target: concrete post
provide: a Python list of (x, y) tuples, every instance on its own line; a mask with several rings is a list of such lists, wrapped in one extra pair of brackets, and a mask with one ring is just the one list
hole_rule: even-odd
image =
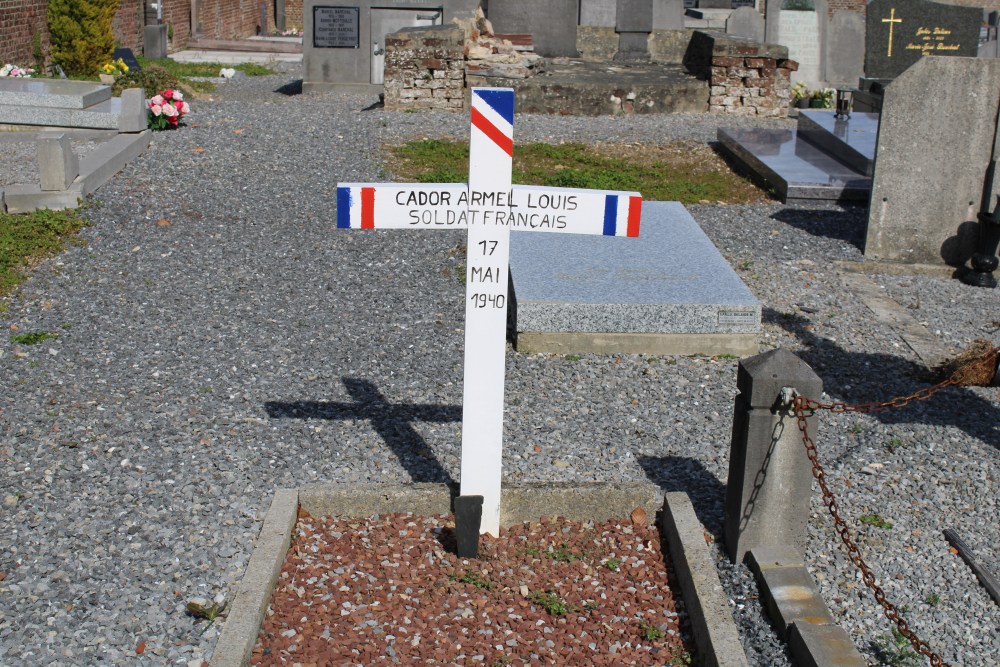
[[(782, 405), (780, 395), (782, 387), (792, 387), (806, 397), (817, 399), (822, 395), (822, 381), (807, 364), (788, 351), (777, 349), (739, 362), (737, 383), (739, 394), (735, 399), (730, 463), (726, 497), (724, 536), (728, 555), (735, 562), (742, 562), (748, 551), (762, 545), (782, 545), (794, 547), (801, 553), (805, 551), (810, 503), (812, 477), (811, 468), (795, 418), (789, 406)], [(816, 433), (815, 418), (811, 417), (808, 428), (811, 435)]]
[(650, 57), (648, 49), (648, 43), (649, 35), (653, 28), (653, 0), (618, 0), (616, 15), (616, 31), (619, 35), (619, 49), (614, 57), (614, 61), (648, 61)]
[(191, 0), (191, 17), (190, 38), (195, 39), (201, 38), (203, 35), (202, 29), (199, 18), (200, 14), (200, 0)]
[(275, 27), (278, 32), (283, 32), (286, 28), (286, 4), (285, 0), (275, 0)]
[(40, 189), (44, 191), (66, 191), (79, 174), (79, 165), (77, 156), (73, 151), (69, 137), (62, 133), (44, 133), (39, 136), (36, 146), (37, 163), (40, 179)]

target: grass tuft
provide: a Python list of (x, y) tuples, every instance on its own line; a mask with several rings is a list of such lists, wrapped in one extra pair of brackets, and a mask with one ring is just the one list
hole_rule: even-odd
[[(646, 200), (677, 201), (687, 204), (712, 202), (745, 203), (765, 201), (768, 196), (746, 179), (734, 173), (718, 155), (705, 145), (695, 142), (679, 142), (660, 146), (559, 144), (526, 144), (514, 146), (513, 183), (563, 187), (639, 191)], [(468, 143), (436, 139), (423, 139), (387, 149), (395, 178), (420, 182), (466, 182), (468, 173), (469, 150)]]

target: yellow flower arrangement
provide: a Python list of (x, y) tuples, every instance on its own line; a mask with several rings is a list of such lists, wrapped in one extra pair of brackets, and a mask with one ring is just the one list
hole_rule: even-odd
[(103, 73), (117, 77), (129, 71), (129, 69), (122, 58), (117, 59), (107, 63), (101, 68)]

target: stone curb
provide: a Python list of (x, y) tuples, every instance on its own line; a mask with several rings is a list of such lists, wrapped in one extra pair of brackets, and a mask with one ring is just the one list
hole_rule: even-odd
[(244, 576), (231, 607), (210, 664), (214, 667), (241, 667), (249, 661), (275, 583), (289, 547), (293, 528), (297, 517), (298, 503), (298, 491), (278, 489), (265, 518), (263, 526)]
[(863, 667), (867, 664), (847, 632), (837, 625), (811, 576), (807, 570), (800, 552), (792, 546), (777, 544), (755, 546), (747, 556), (747, 564), (758, 584), (762, 601), (773, 624), (788, 644), (793, 663), (801, 667)]
[(706, 667), (749, 667), (729, 605), (705, 537), (704, 528), (697, 518), (687, 493), (666, 493), (661, 520), (661, 534), (666, 537), (669, 551), (682, 591), (702, 665)]
[[(274, 586), (289, 547), (299, 505), (315, 517), (331, 513), (334, 506), (341, 515), (360, 516), (397, 511), (450, 513), (453, 490), (443, 483), (376, 486), (366, 485), (311, 485), (298, 490), (277, 489), (243, 579), (232, 604), (210, 662), (211, 667), (243, 667), (249, 661)], [(660, 522), (661, 535), (666, 536), (692, 623), (695, 641), (706, 667), (749, 667), (705, 540), (703, 528), (695, 516), (690, 501), (685, 493), (668, 493), (664, 504)], [(651, 484), (536, 484), (503, 488), (505, 504), (512, 506), (501, 515), (501, 526), (551, 514), (579, 520), (627, 516), (638, 505), (645, 508), (649, 517), (655, 516), (659, 488)]]

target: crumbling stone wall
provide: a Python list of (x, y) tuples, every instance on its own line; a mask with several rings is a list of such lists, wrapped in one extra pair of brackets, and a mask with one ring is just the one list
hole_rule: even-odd
[(496, 36), (489, 21), (484, 17), (480, 7), (472, 19), (456, 21), (454, 25), (404, 29), (386, 37), (384, 74), (384, 105), (388, 110), (425, 109), (463, 111), (467, 106), (466, 87), (484, 86), (503, 87), (512, 80), (528, 78), (540, 70), (544, 61), (526, 45), (517, 46), (508, 39)]
[(798, 70), (798, 63), (788, 58), (788, 50), (785, 46), (758, 43), (751, 40), (708, 31), (695, 31), (683, 63), (689, 72), (708, 81), (710, 86), (709, 112), (742, 115), (757, 115), (775, 117), (787, 117), (791, 98), (790, 72)]
[(386, 37), (385, 46), (384, 89), (384, 105), (387, 110), (426, 109), (461, 111), (465, 105), (465, 33), (460, 27), (452, 25), (405, 29)]

